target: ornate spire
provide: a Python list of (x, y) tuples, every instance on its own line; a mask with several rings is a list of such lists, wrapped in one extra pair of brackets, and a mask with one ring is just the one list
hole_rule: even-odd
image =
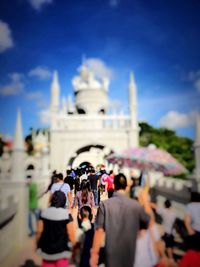
[(20, 110), (18, 108), (17, 117), (16, 126), (14, 140), (13, 151), (18, 150), (25, 150), (24, 143), (23, 135), (22, 131), (21, 114)]
[(137, 105), (136, 96), (136, 85), (133, 72), (130, 72), (130, 76), (129, 87), (129, 101), (130, 109), (134, 107), (133, 106)]
[(24, 170), (25, 156), (25, 148), (22, 130), (21, 115), (20, 110), (18, 110), (17, 115), (16, 127), (15, 132), (13, 147), (13, 149), (11, 159), (11, 179), (13, 180), (17, 180), (24, 181), (25, 174)]
[(135, 86), (135, 81), (133, 72), (131, 70), (130, 75), (130, 79), (129, 86)]
[(136, 89), (136, 85), (133, 72), (130, 72), (129, 89), (129, 109), (131, 124), (131, 128), (137, 128), (137, 102)]
[(51, 107), (52, 111), (57, 111), (59, 107), (59, 101), (60, 87), (58, 79), (58, 72), (56, 71), (54, 71), (53, 76), (53, 78), (51, 86)]

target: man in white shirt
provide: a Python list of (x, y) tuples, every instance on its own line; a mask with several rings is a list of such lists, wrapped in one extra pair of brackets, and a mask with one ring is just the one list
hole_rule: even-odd
[(80, 182), (81, 184), (83, 180), (87, 180), (88, 178), (88, 176), (85, 171), (80, 177)]
[(164, 234), (163, 239), (165, 243), (167, 249), (167, 253), (170, 258), (173, 258), (173, 252), (172, 250), (174, 242), (174, 238), (172, 234), (173, 227), (176, 219), (176, 215), (174, 211), (172, 209), (170, 200), (167, 199), (164, 203), (164, 208), (157, 208), (157, 213), (161, 215), (163, 222), (162, 220), (162, 225), (164, 229)]
[(58, 173), (56, 176), (57, 180), (57, 182), (52, 185), (51, 190), (50, 201), (52, 197), (52, 196), (55, 191), (61, 191), (65, 193), (66, 199), (66, 206), (67, 208), (71, 208), (72, 206), (72, 200), (70, 188), (69, 184), (63, 182), (63, 175), (62, 173)]

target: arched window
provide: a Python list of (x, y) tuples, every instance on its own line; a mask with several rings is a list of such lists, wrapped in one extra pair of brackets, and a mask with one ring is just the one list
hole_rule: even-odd
[(105, 114), (105, 109), (101, 109), (100, 111), (99, 109), (99, 114)]
[(35, 169), (33, 165), (31, 164), (29, 164), (26, 170), (34, 170)]
[(85, 110), (81, 108), (78, 108), (77, 110), (78, 114), (86, 114)]

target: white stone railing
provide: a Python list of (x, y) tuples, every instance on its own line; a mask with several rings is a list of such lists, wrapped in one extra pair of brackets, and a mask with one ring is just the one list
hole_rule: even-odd
[[(0, 225), (2, 226), (0, 230), (0, 266), (3, 266), (6, 258), (11, 256), (16, 249), (20, 249), (20, 245), (22, 247), (28, 235), (28, 189), (26, 185), (26, 180), (22, 181), (14, 181), (9, 179), (9, 176), (7, 180), (3, 179), (0, 183)], [(40, 180), (34, 180), (37, 182), (39, 194), (44, 191), (47, 187), (49, 181), (48, 177), (44, 177)]]
[(170, 188), (175, 190), (178, 191), (182, 190), (185, 187), (189, 187), (191, 186), (191, 182), (187, 180), (183, 180), (170, 177), (165, 177), (162, 173), (156, 172), (149, 172), (149, 177), (150, 187), (152, 187), (156, 185), (160, 186), (164, 186), (169, 189), (171, 189)]
[(69, 130), (73, 130), (90, 129), (97, 130), (108, 129), (106, 130), (113, 129), (130, 129), (130, 117), (125, 115), (84, 115), (66, 115), (61, 114), (57, 115), (53, 124), (53, 129)]
[[(15, 250), (17, 246), (20, 247), (20, 242), (24, 241), (23, 240), (24, 234), (21, 233), (27, 230), (24, 228), (24, 224), (21, 224), (22, 220), (21, 215), (23, 208), (20, 208), (25, 204), (24, 199), (26, 202), (26, 190), (24, 190), (24, 183), (17, 183), (9, 181), (6, 182), (1, 182), (0, 185), (1, 188), (0, 193), (0, 215), (1, 219), (0, 222), (1, 226), (0, 233), (0, 266), (2, 266), (4, 259), (9, 256), (11, 252)], [(26, 213), (26, 210), (23, 210), (24, 214)]]

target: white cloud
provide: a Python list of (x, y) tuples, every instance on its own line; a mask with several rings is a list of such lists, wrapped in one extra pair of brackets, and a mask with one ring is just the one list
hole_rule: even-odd
[(113, 75), (113, 73), (112, 69), (108, 67), (105, 63), (105, 62), (100, 59), (96, 58), (89, 58), (85, 60), (84, 63), (90, 70), (94, 72), (95, 76), (99, 78), (103, 78), (106, 77), (110, 79)]
[(191, 71), (186, 75), (183, 77), (184, 80), (189, 81), (194, 81), (198, 78), (200, 77), (200, 70), (196, 70), (198, 71)]
[(13, 41), (11, 32), (10, 28), (8, 24), (0, 20), (0, 53), (1, 53), (10, 48), (14, 46), (14, 42)]
[(48, 109), (45, 109), (41, 110), (38, 114), (40, 123), (45, 126), (50, 125), (50, 110)]
[(183, 77), (183, 80), (187, 81), (192, 82), (194, 87), (196, 88), (199, 93), (200, 91), (200, 70), (195, 70), (197, 71), (191, 71), (186, 75)]
[(41, 8), (45, 5), (53, 3), (53, 0), (28, 0), (32, 7), (36, 10), (41, 10)]
[(109, 5), (113, 8), (114, 8), (118, 6), (120, 2), (120, 0), (109, 0)]
[(51, 78), (52, 74), (50, 70), (47, 67), (39, 66), (29, 71), (28, 76), (31, 77), (35, 77), (39, 79), (40, 80), (47, 80)]
[(186, 128), (191, 125), (195, 123), (194, 122), (195, 113), (193, 112), (187, 113), (189, 114), (182, 113), (175, 111), (171, 111), (166, 114), (166, 115), (161, 118), (159, 123), (161, 127), (165, 127), (171, 129)]
[(11, 81), (7, 85), (1, 86), (0, 87), (0, 95), (7, 96), (16, 95), (22, 93), (24, 90), (24, 84), (22, 78), (23, 80), (23, 75), (18, 73), (13, 73), (9, 75)]
[(26, 94), (26, 98), (30, 100), (37, 100), (43, 98), (43, 95), (41, 91), (36, 91), (34, 92), (30, 92)]
[(27, 99), (31, 101), (35, 101), (38, 108), (40, 109), (44, 109), (46, 106), (47, 108), (47, 106), (44, 95), (43, 94), (41, 91), (33, 91), (35, 92), (30, 92), (26, 94), (26, 99)]

